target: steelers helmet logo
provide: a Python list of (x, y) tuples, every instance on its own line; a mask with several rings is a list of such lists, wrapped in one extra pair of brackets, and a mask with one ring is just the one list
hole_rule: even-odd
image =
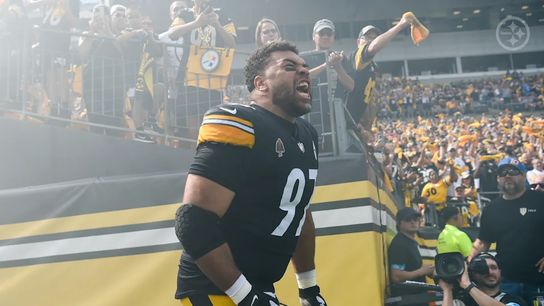
[(201, 68), (206, 72), (210, 73), (214, 71), (219, 67), (220, 61), (220, 57), (219, 53), (215, 50), (214, 49), (210, 49), (205, 52), (204, 53), (201, 58)]
[(518, 17), (512, 16), (508, 16), (499, 22), (496, 29), (496, 39), (500, 46), (509, 51), (514, 51), (519, 50), (525, 47), (528, 42), (530, 38), (530, 29), (527, 23), (522, 19)]

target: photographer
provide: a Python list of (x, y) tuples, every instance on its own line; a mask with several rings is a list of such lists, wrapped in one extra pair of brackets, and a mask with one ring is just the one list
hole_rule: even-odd
[(443, 291), (442, 306), (463, 305), (470, 306), (474, 305), (487, 306), (499, 306), (503, 305), (512, 306), (523, 306), (527, 305), (523, 300), (517, 297), (501, 291), (500, 287), (501, 271), (495, 258), (490, 253), (481, 253), (474, 257), (469, 266), (465, 265), (464, 274), (458, 279), (458, 283), (463, 292), (462, 297), (454, 300), (454, 296), (453, 291), (454, 285), (441, 279), (439, 280), (439, 284)]

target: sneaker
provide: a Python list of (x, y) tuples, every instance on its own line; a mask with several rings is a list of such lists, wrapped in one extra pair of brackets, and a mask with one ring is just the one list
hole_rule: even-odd
[(143, 126), (143, 130), (148, 133), (156, 135), (159, 135), (164, 133), (164, 130), (159, 127), (156, 123), (152, 123), (146, 122)]
[(145, 143), (154, 143), (154, 141), (152, 137), (146, 134), (142, 133), (143, 131), (143, 129), (139, 128), (136, 130), (141, 132), (135, 132), (134, 140), (137, 141)]

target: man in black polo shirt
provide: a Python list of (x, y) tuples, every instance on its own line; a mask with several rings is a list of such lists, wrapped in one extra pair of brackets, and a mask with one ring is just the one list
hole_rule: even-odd
[(525, 175), (525, 167), (517, 159), (505, 158), (499, 165), (497, 172), (499, 188), (503, 191), (502, 197), (498, 198), (485, 208), (482, 214), (480, 233), (478, 239), (474, 242), (471, 258), (479, 252), (488, 250), (492, 242), (496, 242), (497, 250), (497, 259), (502, 271), (502, 280), (501, 289), (510, 294), (519, 296), (530, 303), (534, 298), (536, 292), (544, 292), (544, 245), (543, 241), (544, 227), (544, 194), (526, 188)]
[[(419, 229), (421, 214), (410, 208), (403, 208), (398, 211), (396, 218), (398, 234), (393, 239), (388, 250), (388, 259), (390, 270), (390, 276), (391, 284), (401, 283), (408, 280), (414, 281), (425, 282), (425, 275), (431, 276), (434, 270), (434, 266), (430, 265), (422, 265), (422, 260), (416, 240), (416, 234)], [(414, 293), (409, 290), (392, 286), (391, 289), (392, 296)]]

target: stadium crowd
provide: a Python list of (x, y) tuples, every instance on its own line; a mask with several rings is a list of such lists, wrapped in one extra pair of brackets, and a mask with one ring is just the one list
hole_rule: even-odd
[[(3, 1), (0, 7), (0, 31), (3, 39), (12, 39), (13, 43), (0, 53), (2, 67), (8, 71), (0, 80), (2, 95), (12, 102), (21, 97), (19, 90), (26, 90), (30, 101), (25, 101), (24, 106), (30, 112), (90, 121), (99, 125), (133, 128), (138, 132), (128, 135), (139, 141), (154, 142), (148, 131), (163, 133), (166, 128), (176, 135), (180, 127), (195, 123), (198, 127), (198, 120), (183, 117), (195, 107), (188, 104), (179, 110), (179, 100), (182, 96), (187, 101), (199, 97), (186, 89), (190, 85), (182, 65), (191, 65), (183, 55), (187, 50), (187, 28), (211, 25), (216, 28), (225, 47), (235, 46), (232, 21), (216, 13), (202, 13), (192, 22), (194, 8), (192, 1), (173, 1), (170, 10), (171, 27), (160, 34), (153, 28), (153, 21), (136, 7), (96, 5), (88, 23), (78, 19), (79, 1), (37, 1), (27, 4), (21, 1)], [(373, 127), (375, 143), (370, 143), (394, 183), (396, 191), (409, 203), (417, 201), (428, 178), (421, 170), (432, 166), (438, 170), (438, 177), (443, 177), (452, 161), (456, 166), (457, 185), (469, 182), (482, 191), (495, 191), (494, 179), (486, 176), (492, 163), (509, 154), (518, 157), (532, 170), (532, 159), (542, 158), (542, 118), (537, 115), (514, 115), (508, 112), (498, 116), (466, 117), (467, 114), (477, 114), (491, 110), (534, 111), (544, 109), (544, 75), (526, 75), (516, 72), (508, 73), (502, 77), (428, 84), (416, 79), (381, 76), (376, 79), (378, 120)], [(273, 20), (264, 18), (257, 24), (255, 36), (256, 47), (281, 38), (280, 28)], [(9, 66), (26, 56), (33, 60), (21, 69), (29, 69), (32, 81), (23, 88), (13, 88), (16, 68)], [(229, 80), (229, 85), (214, 86), (224, 94), (214, 103), (243, 101), (245, 89)], [(36, 24), (41, 27), (40, 35), (32, 38), (32, 50), (21, 50), (23, 32)], [(334, 24), (324, 18), (316, 23), (318, 30), (334, 33)], [(315, 32), (316, 50), (324, 49), (324, 38)], [(113, 134), (107, 130), (93, 126), (91, 130)], [(455, 196), (455, 186), (450, 186), (448, 196)], [(66, 31), (79, 28), (72, 37)], [(331, 39), (325, 49), (330, 48), (335, 41)]]
[(442, 83), (425, 84), (416, 79), (392, 78), (381, 78), (378, 84), (380, 111), (379, 116), (385, 119), (412, 118), (418, 116), (428, 117), (443, 113), (451, 115), (457, 112), (464, 114), (477, 113), (491, 109), (501, 110), (507, 108), (516, 111), (532, 111), (544, 109), (544, 75), (531, 75), (527, 76), (522, 73), (508, 73), (500, 78), (494, 78), (457, 81)]
[[(480, 116), (469, 116), (458, 113), (451, 115), (440, 113), (434, 117), (426, 118), (419, 116), (411, 119), (379, 121), (374, 128), (375, 140), (372, 147), (377, 160), (381, 162), (387, 175), (391, 178), (394, 192), (404, 199), (406, 205), (427, 204), (436, 205), (439, 211), (449, 201), (463, 202), (468, 206), (466, 225), (475, 224), (479, 216), (479, 206), (476, 202), (480, 197), (493, 198), (498, 193), (496, 172), (499, 162), (506, 158), (515, 158), (524, 164), (526, 168), (535, 171), (527, 174), (528, 183), (535, 190), (544, 191), (544, 177), (542, 171), (544, 140), (544, 116), (540, 113), (514, 113), (506, 111), (496, 115), (484, 114)], [(426, 185), (430, 187), (436, 186), (435, 191), (431, 190), (431, 198), (426, 192)], [(445, 189), (438, 185), (443, 181), (447, 184)]]

